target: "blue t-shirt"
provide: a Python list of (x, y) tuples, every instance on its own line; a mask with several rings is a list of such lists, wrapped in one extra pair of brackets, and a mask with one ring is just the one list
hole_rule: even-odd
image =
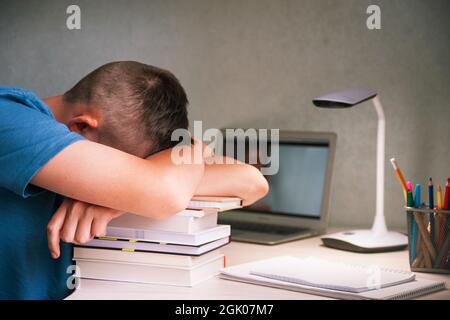
[(61, 242), (61, 257), (56, 260), (52, 259), (47, 244), (47, 225), (50, 219), (63, 200), (62, 196), (29, 184), (32, 177), (51, 159), (60, 151), (83, 137), (71, 131), (63, 124), (57, 122), (48, 106), (31, 91), (10, 87), (0, 87), (0, 299), (62, 299), (72, 292), (66, 283), (71, 273), (66, 270), (72, 263), (72, 246)]

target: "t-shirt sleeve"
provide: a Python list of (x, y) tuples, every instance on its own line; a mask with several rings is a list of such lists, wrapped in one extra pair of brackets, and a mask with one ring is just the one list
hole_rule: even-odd
[(44, 190), (30, 184), (31, 179), (46, 163), (67, 146), (77, 141), (84, 139), (82, 136), (70, 131), (65, 125), (58, 122), (51, 116), (17, 102), (0, 97), (0, 187), (11, 191), (25, 198), (43, 191)]

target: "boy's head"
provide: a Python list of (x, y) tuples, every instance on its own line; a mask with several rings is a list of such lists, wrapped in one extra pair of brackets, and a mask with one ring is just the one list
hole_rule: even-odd
[(89, 73), (72, 88), (63, 95), (63, 102), (68, 109), (77, 110), (75, 114), (71, 114), (67, 124), (72, 131), (76, 131), (90, 140), (104, 144), (141, 157), (145, 157), (151, 154), (173, 146), (177, 143), (171, 141), (171, 134), (176, 128), (188, 128), (187, 109), (188, 100), (185, 91), (175, 76), (168, 71), (152, 66), (132, 61), (121, 61), (106, 64)]

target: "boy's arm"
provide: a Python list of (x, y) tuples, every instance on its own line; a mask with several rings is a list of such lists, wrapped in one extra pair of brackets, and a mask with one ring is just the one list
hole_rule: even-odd
[[(59, 257), (60, 251), (59, 245), (60, 239), (67, 243), (85, 243), (90, 240), (95, 236), (104, 236), (109, 222), (125, 212), (70, 199), (66, 199), (53, 216), (49, 222), (48, 227), (48, 241), (50, 252), (54, 258)], [(200, 183), (196, 190), (196, 194), (206, 195), (237, 196), (243, 199), (243, 205), (248, 205), (252, 203), (265, 195), (268, 190), (268, 186), (267, 182), (260, 172), (255, 167), (235, 161), (235, 164), (217, 164), (205, 165), (205, 171)]]
[(188, 164), (174, 165), (171, 160), (171, 150), (166, 150), (153, 155), (147, 159), (142, 159), (129, 154), (104, 145), (89, 141), (78, 141), (65, 148), (46, 164), (33, 178), (31, 183), (43, 188), (77, 200), (101, 206), (154, 218), (163, 218), (185, 208), (197, 187), (203, 175), (204, 164)]
[[(267, 181), (261, 173), (256, 167), (240, 162), (234, 159), (218, 156), (214, 157), (221, 158), (222, 162), (220, 163), (205, 164), (204, 174), (195, 192), (195, 195), (214, 196), (233, 196), (240, 197), (243, 201), (244, 206), (250, 205), (267, 194), (269, 189)], [(230, 164), (225, 163), (228, 158), (234, 163)]]

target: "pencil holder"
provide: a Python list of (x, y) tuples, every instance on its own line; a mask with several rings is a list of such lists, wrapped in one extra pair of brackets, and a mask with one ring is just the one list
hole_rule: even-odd
[(423, 207), (420, 208), (406, 207), (408, 227), (409, 253), (410, 266), (412, 271), (438, 273), (450, 273), (450, 211), (446, 210), (434, 210)]

